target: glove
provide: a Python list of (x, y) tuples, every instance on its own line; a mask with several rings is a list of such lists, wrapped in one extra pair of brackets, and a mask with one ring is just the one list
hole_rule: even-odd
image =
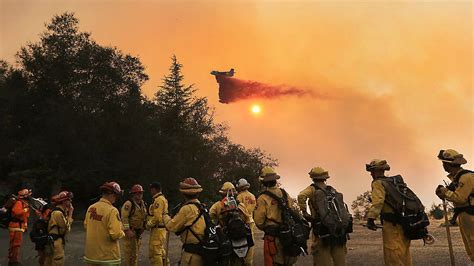
[(375, 219), (369, 218), (367, 221), (366, 227), (371, 230), (375, 231), (377, 230), (377, 226), (375, 224)]
[(446, 187), (448, 190), (449, 190), (454, 192), (456, 189), (457, 188), (456, 183), (452, 182)]
[(437, 187), (435, 192), (437, 196), (441, 199), (444, 199), (445, 197), (445, 193), (448, 189), (445, 187), (441, 185), (437, 185), (439, 186)]

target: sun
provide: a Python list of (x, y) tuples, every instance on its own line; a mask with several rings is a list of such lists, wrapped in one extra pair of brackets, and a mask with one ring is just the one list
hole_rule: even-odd
[(255, 113), (256, 115), (261, 113), (261, 107), (259, 105), (255, 104), (251, 107), (251, 111), (254, 115)]

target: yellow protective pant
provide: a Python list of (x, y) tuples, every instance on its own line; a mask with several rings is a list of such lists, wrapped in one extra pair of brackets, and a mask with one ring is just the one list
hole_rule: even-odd
[(167, 232), (166, 228), (153, 228), (150, 233), (149, 248), (149, 258), (152, 266), (156, 266), (169, 265), (169, 259), (167, 259), (165, 247), (167, 239)]
[(412, 260), (409, 248), (411, 241), (405, 237), (403, 230), (401, 225), (385, 221), (383, 224), (382, 234), (383, 232), (383, 243), (384, 259), (385, 265), (396, 266), (400, 265), (403, 266), (412, 266)]
[(45, 247), (45, 266), (61, 266), (65, 265), (64, 254), (65, 256), (64, 250), (64, 246), (63, 241), (60, 237), (59, 239), (56, 239), (52, 245), (49, 245)]
[[(247, 254), (245, 258), (245, 262), (244, 265), (247, 266), (251, 266), (253, 265), (254, 247), (253, 245), (252, 247), (250, 247)], [(255, 235), (254, 236), (255, 228), (255, 223), (252, 223), (250, 226), (251, 231), (252, 233), (252, 237), (254, 241), (254, 243), (256, 242)]]
[(180, 266), (204, 266), (204, 263), (201, 257), (202, 256), (200, 256), (196, 254), (190, 253), (183, 251), (181, 255), (181, 257)]
[(320, 266), (346, 266), (346, 259), (347, 249), (345, 244), (343, 245), (332, 246), (324, 245), (316, 235), (312, 232), (312, 240), (311, 251), (313, 255), (313, 265), (316, 266), (322, 265)]
[(139, 252), (141, 244), (141, 238), (137, 238), (137, 237), (132, 238), (124, 237), (122, 241), (123, 241), (124, 262), (125, 266), (137, 266), (138, 264), (138, 260)]
[(470, 260), (474, 262), (474, 215), (470, 215), (467, 213), (463, 212), (459, 214), (458, 218), (458, 222), (460, 229), (460, 230), (465, 247), (467, 253), (470, 259)]

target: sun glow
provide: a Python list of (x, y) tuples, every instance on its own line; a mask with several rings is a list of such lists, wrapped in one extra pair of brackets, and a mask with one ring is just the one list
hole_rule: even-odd
[(261, 113), (261, 107), (258, 105), (256, 104), (251, 107), (251, 112), (256, 115)]

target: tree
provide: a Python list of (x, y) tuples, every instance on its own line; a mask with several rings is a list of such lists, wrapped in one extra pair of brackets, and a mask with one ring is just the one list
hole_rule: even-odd
[(165, 76), (155, 98), (150, 100), (141, 94), (141, 87), (148, 78), (139, 58), (125, 54), (116, 48), (101, 46), (92, 39), (90, 33), (80, 32), (78, 19), (72, 13), (65, 13), (54, 17), (36, 43), (31, 43), (22, 48), (17, 55), (16, 68), (0, 59), (0, 177), (11, 184), (23, 181), (31, 181), (36, 195), (46, 197), (65, 189), (74, 191), (78, 204), (86, 205), (98, 196), (98, 186), (105, 181), (117, 180), (125, 189), (136, 183), (144, 185), (160, 180), (171, 205), (182, 199), (177, 187), (180, 180), (190, 176), (197, 178), (204, 187), (203, 199), (208, 201), (215, 200), (221, 182), (246, 176), (254, 186), (259, 169), (264, 165), (275, 165), (276, 161), (259, 149), (249, 149), (231, 142), (227, 136), (227, 126), (214, 122), (214, 109), (208, 105), (207, 99), (195, 95), (196, 90), (193, 85), (185, 86), (182, 66), (173, 55), (169, 74)]
[(247, 149), (240, 145), (232, 143), (227, 136), (227, 126), (214, 122), (214, 110), (208, 106), (207, 99), (194, 96), (196, 91), (193, 85), (185, 85), (182, 70), (183, 65), (177, 61), (177, 57), (173, 55), (168, 75), (163, 78), (163, 82), (155, 96), (155, 101), (159, 118), (161, 136), (165, 141), (161, 147), (165, 152), (165, 156), (161, 158), (167, 166), (163, 174), (168, 177), (165, 181), (168, 187), (172, 187), (181, 178), (189, 176), (195, 177), (205, 187), (204, 198), (210, 201), (214, 200), (219, 196), (215, 193), (224, 181), (234, 181), (238, 178), (245, 177), (257, 188), (256, 182), (259, 170), (265, 165), (276, 166), (276, 161), (258, 149)]
[(356, 200), (352, 201), (351, 208), (353, 212), (354, 216), (355, 219), (360, 220), (366, 220), (368, 211), (371, 204), (371, 200), (370, 198), (371, 192), (367, 191), (362, 194), (358, 196), (357, 196)]
[[(54, 17), (40, 37), (40, 41), (23, 47), (17, 55), (19, 67), (17, 71), (25, 77), (27, 86), (27, 97), (20, 99), (9, 98), (16, 104), (20, 104), (21, 110), (11, 109), (6, 111), (22, 131), (12, 137), (15, 144), (7, 153), (14, 154), (14, 165), (10, 176), (16, 172), (18, 176), (25, 176), (25, 173), (42, 169), (43, 177), (33, 174), (32, 178), (43, 180), (39, 184), (73, 187), (87, 180), (96, 185), (108, 177), (123, 178), (132, 176), (128, 168), (134, 165), (135, 140), (139, 134), (136, 123), (144, 111), (141, 103), (145, 99), (141, 96), (140, 87), (148, 78), (138, 58), (124, 54), (116, 48), (100, 46), (90, 39), (90, 34), (78, 31), (78, 21), (71, 12)], [(5, 86), (2, 91), (9, 90)]]

